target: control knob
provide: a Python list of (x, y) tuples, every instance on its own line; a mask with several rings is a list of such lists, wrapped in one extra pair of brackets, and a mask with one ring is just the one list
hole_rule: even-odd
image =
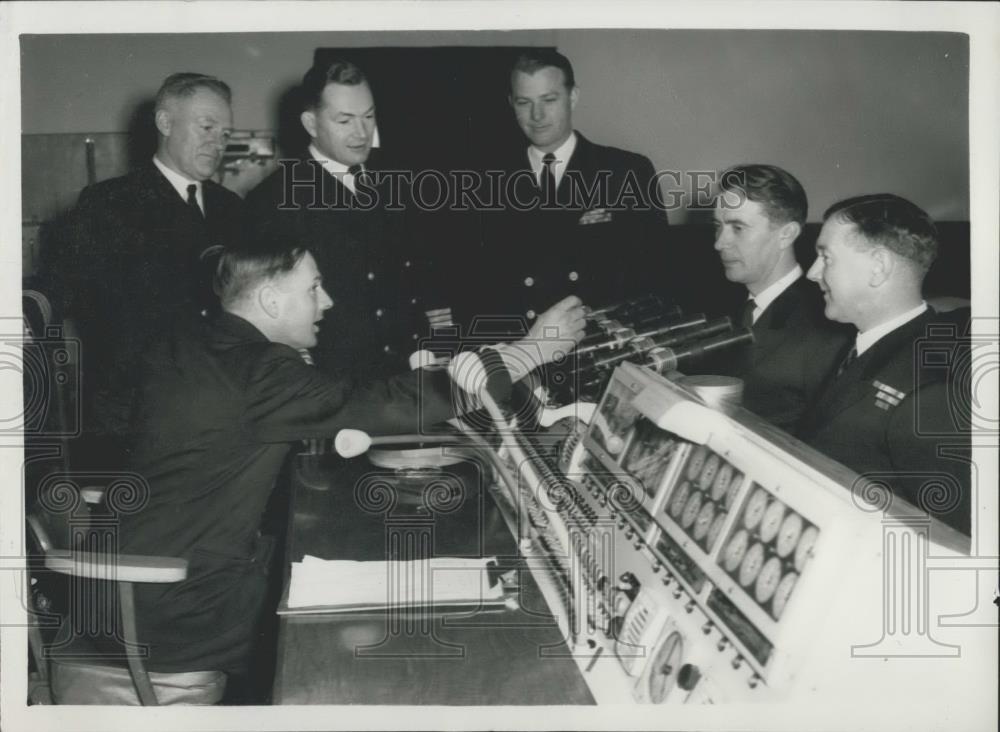
[(631, 601), (637, 596), (640, 586), (640, 582), (632, 572), (626, 571), (620, 576), (618, 589)]
[(679, 669), (677, 677), (677, 686), (686, 691), (692, 691), (701, 678), (701, 673), (698, 667), (694, 664), (686, 663)]

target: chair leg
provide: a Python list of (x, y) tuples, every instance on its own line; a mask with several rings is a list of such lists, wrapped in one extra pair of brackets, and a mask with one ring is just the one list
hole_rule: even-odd
[(123, 634), (126, 646), (128, 666), (141, 704), (145, 706), (159, 705), (152, 683), (140, 657), (134, 653), (138, 646), (136, 627), (136, 617), (132, 582), (118, 581), (119, 587), (123, 628)]

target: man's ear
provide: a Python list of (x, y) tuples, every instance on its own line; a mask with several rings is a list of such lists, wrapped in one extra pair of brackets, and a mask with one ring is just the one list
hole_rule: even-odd
[(780, 227), (778, 232), (780, 247), (783, 250), (793, 245), (796, 240), (799, 236), (802, 228), (800, 224), (794, 221), (786, 223)]
[(157, 130), (164, 137), (169, 135), (172, 124), (172, 119), (169, 111), (161, 108), (156, 111), (154, 117)]
[(571, 111), (573, 108), (574, 110), (579, 98), (580, 91), (578, 86), (574, 86), (570, 92)]
[(315, 111), (310, 109), (302, 112), (300, 116), (300, 120), (303, 126), (311, 138), (315, 139), (317, 135), (316, 115)]
[(872, 261), (872, 266), (870, 280), (870, 285), (874, 287), (879, 287), (891, 278), (896, 263), (891, 253), (885, 247), (877, 246), (870, 254)]
[(279, 294), (277, 288), (272, 284), (265, 284), (258, 289), (256, 297), (258, 304), (263, 312), (269, 317), (276, 320), (280, 315), (281, 310)]

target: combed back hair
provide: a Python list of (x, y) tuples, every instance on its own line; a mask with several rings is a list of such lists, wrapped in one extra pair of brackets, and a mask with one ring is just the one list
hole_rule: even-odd
[(792, 222), (805, 226), (808, 210), (808, 202), (806, 194), (802, 186), (796, 178), (786, 171), (776, 166), (760, 164), (745, 164), (732, 167), (723, 172), (720, 178), (720, 190), (724, 192), (732, 192), (751, 201), (759, 203), (772, 224), (781, 225)]
[(155, 109), (159, 110), (164, 108), (171, 99), (189, 97), (201, 89), (206, 89), (214, 92), (224, 99), (227, 103), (231, 105), (232, 95), (230, 87), (224, 82), (213, 76), (191, 72), (181, 72), (172, 74), (165, 79), (156, 95), (155, 102)]
[(249, 295), (257, 286), (294, 269), (305, 255), (308, 250), (293, 237), (259, 236), (251, 238), (249, 243), (223, 249), (215, 273), (213, 288), (224, 309), (230, 309)]
[(353, 62), (345, 60), (337, 60), (321, 65), (315, 65), (305, 73), (300, 89), (302, 104), (304, 111), (317, 109), (321, 104), (323, 92), (327, 85), (333, 83), (349, 86), (356, 86), (367, 82), (367, 78), (363, 71)]
[(546, 67), (555, 67), (563, 71), (564, 77), (564, 85), (569, 91), (575, 87), (575, 76), (572, 65), (566, 56), (553, 49), (539, 48), (521, 52), (515, 59), (511, 71), (511, 84), (513, 88), (513, 77), (516, 72), (521, 72), (531, 75)]
[(938, 235), (936, 227), (927, 213), (910, 201), (892, 194), (876, 194), (850, 198), (834, 204), (824, 213), (824, 221), (832, 219), (854, 225), (861, 236), (871, 245), (879, 245), (912, 262), (925, 273), (938, 255)]

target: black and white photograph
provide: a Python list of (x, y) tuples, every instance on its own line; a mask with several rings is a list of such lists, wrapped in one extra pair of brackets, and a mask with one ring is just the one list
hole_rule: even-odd
[(0, 724), (5, 729), (519, 729), (988, 730), (996, 725), (1000, 567), (997, 491), (1000, 251), (1000, 7), (967, 2), (193, 2), (11, 2), (0, 6), (3, 64), (0, 349), (0, 517)]

